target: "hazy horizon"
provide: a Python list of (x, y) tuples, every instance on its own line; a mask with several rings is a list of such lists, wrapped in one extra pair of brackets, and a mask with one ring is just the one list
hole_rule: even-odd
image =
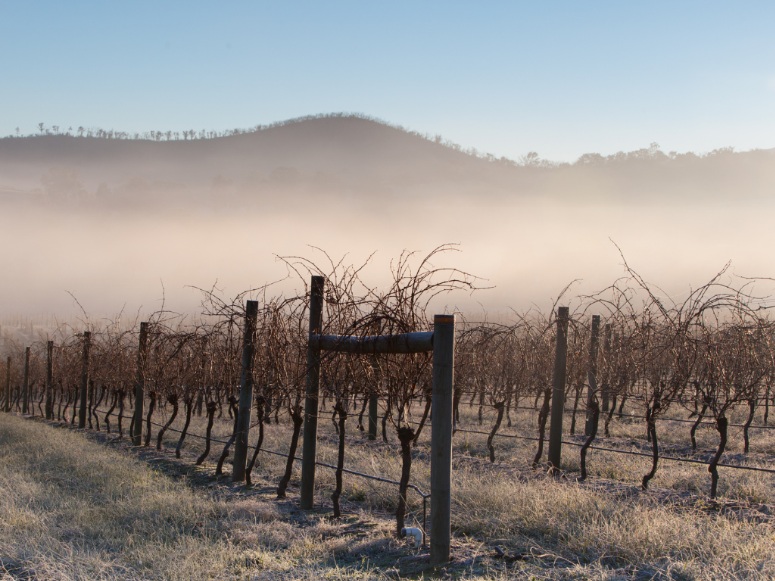
[[(495, 289), (449, 298), (448, 306), (470, 311), (545, 308), (570, 281), (582, 279), (570, 295), (598, 291), (624, 273), (617, 244), (634, 270), (675, 297), (708, 280), (730, 260), (735, 274), (775, 277), (767, 252), (775, 242), (768, 220), (775, 203), (775, 49), (769, 24), (775, 20), (775, 5), (762, 1), (733, 5), (703, 2), (628, 4), (604, 2), (494, 3), (478, 6), (454, 3), (328, 4), (205, 3), (108, 5), (94, 2), (0, 3), (8, 29), (0, 40), (3, 54), (0, 135), (43, 135), (0, 138), (0, 242), (6, 250), (0, 289), (0, 313), (78, 312), (68, 291), (93, 315), (158, 308), (163, 288), (169, 309), (191, 311), (199, 298), (187, 285), (209, 288), (218, 279), (226, 297), (285, 275), (274, 255), (315, 257), (311, 245), (358, 264), (377, 252), (367, 271), (374, 285), (386, 280), (390, 262), (406, 249), (423, 254), (444, 243), (459, 243), (461, 252), (443, 260), (480, 277)], [(151, 131), (149, 140), (115, 139)], [(338, 111), (362, 112), (361, 117), (329, 114)]]

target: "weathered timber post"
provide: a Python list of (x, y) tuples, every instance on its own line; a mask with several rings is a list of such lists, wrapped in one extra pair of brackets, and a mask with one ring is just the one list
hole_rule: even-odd
[(46, 419), (53, 420), (54, 416), (53, 409), (53, 341), (47, 341), (46, 379), (45, 390), (45, 415)]
[(6, 364), (6, 375), (5, 398), (5, 402), (4, 409), (6, 413), (10, 413), (10, 402), (11, 404), (10, 393), (11, 389), (10, 382), (11, 358), (12, 357), (8, 356)]
[(24, 375), (23, 376), (23, 394), (22, 413), (28, 413), (29, 409), (29, 405), (28, 404), (30, 396), (29, 392), (30, 388), (29, 379), (30, 355), (30, 347), (26, 347), (25, 350)]
[[(316, 443), (320, 378), (320, 348), (308, 346), (306, 395), (305, 404), (301, 485), (301, 495), (300, 504), (302, 509), (309, 510), (313, 508), (314, 500), (315, 467), (316, 461)], [(320, 335), (322, 328), (322, 319), (324, 283), (325, 279), (321, 276), (313, 276), (311, 282), (309, 316), (309, 335)]]
[(253, 362), (255, 351), (255, 340), (257, 321), (258, 301), (247, 301), (243, 345), (240, 393), (232, 477), (232, 482), (240, 482), (245, 480), (252, 403), (253, 399)]
[(451, 477), (452, 455), (453, 401), (453, 386), (455, 315), (436, 315), (434, 319), (433, 352), (432, 423), (431, 454), (431, 513), (430, 536), (430, 564), (435, 566), (450, 561), (451, 528)]
[(131, 435), (132, 443), (136, 446), (140, 446), (142, 438), (142, 421), (144, 396), (145, 371), (147, 360), (147, 344), (149, 323), (145, 322), (141, 322), (140, 329), (138, 357), (138, 363), (136, 387), (133, 431)]
[(557, 319), (556, 352), (553, 381), (553, 387), (551, 407), (551, 418), (548, 460), (553, 474), (559, 474), (562, 440), (562, 428), (565, 399), (565, 395), (567, 352), (567, 336), (569, 317), (569, 307), (558, 307)]
[(79, 429), (83, 429), (86, 427), (88, 386), (89, 382), (89, 361), (91, 342), (91, 332), (85, 331), (83, 335), (82, 369), (81, 380), (79, 418)]
[(610, 323), (607, 323), (604, 328), (604, 358), (606, 362), (605, 371), (602, 384), (602, 411), (606, 413), (609, 409), (610, 385), (610, 365), (609, 363), (611, 351), (611, 343), (612, 327)]
[(585, 428), (585, 436), (590, 436), (592, 433), (593, 405), (596, 395), (595, 396), (593, 385), (597, 386), (597, 362), (599, 347), (600, 315), (593, 315), (592, 320), (590, 350), (590, 360), (589, 373), (590, 377), (594, 378), (594, 385), (592, 380), (589, 381), (588, 391), (586, 419)]

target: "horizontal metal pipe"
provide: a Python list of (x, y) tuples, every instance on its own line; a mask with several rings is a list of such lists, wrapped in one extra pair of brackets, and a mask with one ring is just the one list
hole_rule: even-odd
[(403, 334), (359, 337), (334, 335), (310, 335), (309, 342), (310, 347), (314, 349), (361, 354), (400, 353), (419, 353), (433, 350), (433, 332), (416, 332)]

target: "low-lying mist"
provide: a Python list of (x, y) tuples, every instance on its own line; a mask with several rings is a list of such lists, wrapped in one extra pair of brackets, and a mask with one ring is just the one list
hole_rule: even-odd
[(524, 310), (534, 305), (546, 311), (566, 284), (578, 279), (569, 296), (598, 291), (625, 274), (618, 246), (633, 269), (677, 300), (692, 287), (705, 283), (731, 259), (733, 273), (748, 276), (775, 276), (769, 249), (775, 246), (775, 234), (770, 226), (773, 203), (745, 202), (732, 206), (719, 204), (652, 206), (585, 206), (550, 203), (477, 204), (475, 200), (450, 203), (441, 195), (423, 201), (350, 206), (346, 202), (293, 205), (282, 209), (211, 212), (188, 210), (148, 213), (18, 206), (0, 216), (0, 241), (6, 250), (0, 287), (1, 314), (76, 313), (81, 311), (69, 292), (91, 316), (155, 312), (163, 306), (176, 312), (194, 312), (202, 294), (192, 287), (221, 289), (225, 297), (278, 280), (272, 292), (289, 294), (304, 286), (277, 256), (308, 258), (326, 270), (328, 257), (359, 265), (375, 253), (362, 275), (365, 282), (373, 286), (389, 284), (391, 262), (404, 250), (417, 251), (418, 259), (443, 243), (458, 243), (457, 250), (435, 257), (436, 266), (458, 268), (482, 278), (478, 286), (492, 288), (442, 297), (436, 304), (438, 310), (458, 308), (466, 312)]
[(479, 285), (487, 290), (441, 297), (432, 308), (506, 313), (510, 309), (547, 308), (571, 280), (569, 297), (596, 292), (625, 274), (619, 248), (632, 268), (677, 300), (712, 277), (731, 259), (731, 274), (775, 278), (775, 268), (769, 257), (775, 236), (769, 222), (775, 200), (775, 153), (771, 150), (736, 153), (727, 149), (703, 155), (663, 153), (655, 143), (646, 149), (604, 157), (590, 153), (573, 163), (552, 164), (531, 153), (518, 162), (467, 152), (447, 143), (355, 115), (300, 119), (229, 136), (139, 139), (58, 135), (0, 139), (0, 240), (5, 250), (0, 281), (0, 314), (77, 314), (82, 308), (92, 316), (153, 312), (162, 307), (179, 312), (196, 311), (202, 294), (193, 287), (221, 289), (225, 297), (278, 280), (271, 292), (289, 294), (304, 286), (277, 256), (302, 256), (326, 268), (327, 257), (359, 265), (375, 253), (362, 275), (369, 286), (387, 285), (391, 264), (405, 249), (424, 256), (440, 245), (455, 242), (459, 251), (436, 256), (437, 266), (454, 267), (480, 277)]

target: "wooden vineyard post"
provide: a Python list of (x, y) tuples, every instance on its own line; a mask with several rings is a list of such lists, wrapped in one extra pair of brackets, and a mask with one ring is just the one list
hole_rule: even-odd
[(569, 317), (569, 307), (558, 307), (557, 319), (556, 352), (553, 381), (553, 387), (551, 407), (551, 419), (548, 458), (553, 474), (559, 474), (561, 458), (562, 434), (562, 428), (565, 399), (565, 395), (567, 352), (567, 336)]
[(10, 389), (11, 391), (10, 382), (11, 358), (12, 357), (8, 356), (6, 364), (6, 375), (5, 396), (5, 400), (4, 409), (6, 413), (10, 413), (10, 404), (11, 400), (10, 395)]
[(47, 341), (46, 379), (45, 390), (45, 415), (46, 419), (53, 420), (53, 396), (52, 392), (53, 388), (53, 341)]
[(141, 322), (140, 329), (138, 357), (138, 363), (136, 387), (135, 400), (134, 421), (132, 437), (132, 443), (136, 446), (140, 446), (142, 437), (142, 423), (144, 395), (145, 374), (145, 370), (147, 359), (147, 350), (148, 328), (149, 324), (146, 322)]
[(436, 315), (434, 319), (433, 352), (433, 374), (431, 460), (431, 513), (430, 536), (430, 564), (435, 566), (449, 561), (451, 537), (451, 479), (452, 455), (454, 339), (455, 315)]
[[(597, 363), (599, 344), (600, 315), (593, 315), (592, 320), (590, 350), (590, 359), (589, 374), (594, 380), (594, 385), (597, 385)], [(590, 436), (592, 432), (592, 406), (595, 396), (593, 388), (593, 382), (590, 380), (588, 388), (587, 410), (585, 428), (585, 435)]]
[[(316, 454), (316, 443), (320, 379), (320, 348), (309, 345), (307, 357), (307, 377), (303, 435), (303, 448), (300, 507), (304, 510), (312, 510), (314, 502), (314, 493)], [(320, 276), (313, 276), (311, 282), (309, 316), (309, 335), (320, 335), (322, 328), (322, 313), (323, 307), (324, 277)]]
[(22, 406), (22, 413), (29, 413), (29, 398), (30, 396), (29, 391), (30, 387), (29, 382), (30, 353), (30, 347), (26, 347), (25, 350), (24, 375), (23, 376), (23, 392), (22, 397), (23, 401)]
[(247, 301), (243, 343), (242, 364), (240, 388), (240, 394), (232, 478), (232, 482), (240, 482), (245, 480), (252, 403), (253, 399), (253, 362), (255, 351), (255, 341), (258, 307), (258, 301)]
[(83, 429), (86, 427), (87, 409), (87, 395), (89, 379), (89, 361), (91, 342), (91, 332), (85, 331), (83, 335), (82, 367), (80, 397), (79, 418), (79, 429)]

